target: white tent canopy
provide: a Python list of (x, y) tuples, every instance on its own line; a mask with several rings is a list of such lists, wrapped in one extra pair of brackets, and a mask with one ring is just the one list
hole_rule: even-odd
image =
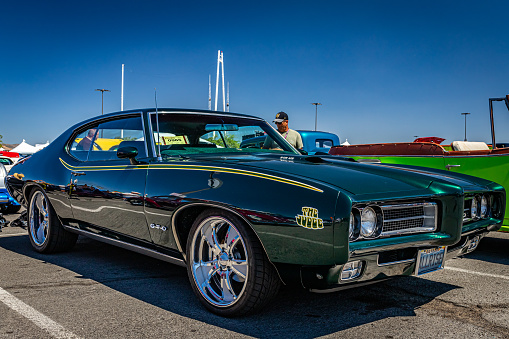
[(44, 144), (36, 144), (35, 147), (37, 151), (42, 149), (49, 145), (49, 141), (48, 141)]
[(345, 143), (344, 141), (341, 145), (345, 146), (349, 146), (350, 144), (346, 138)]
[(11, 152), (15, 152), (20, 154), (23, 155), (30, 155), (38, 151), (39, 149), (29, 144), (23, 139), (22, 143), (21, 143), (17, 146), (11, 150)]

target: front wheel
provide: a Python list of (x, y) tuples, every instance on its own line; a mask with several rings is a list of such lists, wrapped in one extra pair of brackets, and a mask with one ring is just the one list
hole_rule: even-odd
[(187, 257), (188, 275), (195, 293), (203, 305), (212, 312), (222, 316), (239, 316), (255, 312), (262, 308), (278, 293), (280, 281), (276, 271), (267, 258), (255, 234), (240, 218), (221, 210), (210, 209), (203, 212), (196, 220), (191, 229), (187, 244)]
[(62, 226), (46, 195), (41, 189), (37, 188), (31, 193), (28, 208), (28, 230), (29, 236), (32, 246), (37, 252), (44, 253), (51, 253), (69, 250), (73, 247), (77, 240), (77, 234), (71, 233), (65, 230)]

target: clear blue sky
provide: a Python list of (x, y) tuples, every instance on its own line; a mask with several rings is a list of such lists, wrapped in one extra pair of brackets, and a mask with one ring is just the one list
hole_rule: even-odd
[[(289, 114), (291, 129), (314, 129), (315, 109), (311, 102), (321, 102), (318, 111), (318, 129), (333, 132), (352, 143), (412, 141), (415, 135), (444, 137), (447, 143), (464, 138), (464, 111), (473, 113), (467, 118), (467, 138), (472, 141), (490, 141), (488, 98), (509, 95), (509, 3), (504, 1), (152, 1), (3, 1), (0, 14), (0, 131), (4, 143), (19, 143), (23, 139), (32, 144), (51, 141), (72, 124), (101, 113), (101, 94), (93, 89), (104, 88), (112, 91), (104, 94), (104, 112), (120, 111), (121, 64), (125, 64), (124, 110), (154, 106), (154, 87), (157, 91), (158, 107), (208, 108), (208, 75), (212, 75), (212, 95), (214, 99), (217, 51), (224, 51), (225, 80), (230, 83), (230, 111), (256, 115), (272, 121), (276, 112), (283, 110)], [(509, 142), (509, 114), (503, 104), (495, 106), (497, 141)]]

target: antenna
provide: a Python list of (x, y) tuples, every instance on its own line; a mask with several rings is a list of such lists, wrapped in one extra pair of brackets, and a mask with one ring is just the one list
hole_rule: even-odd
[(160, 141), (159, 122), (158, 116), (157, 99), (157, 92), (156, 88), (154, 88), (155, 92), (155, 100), (156, 116), (156, 120), (157, 136), (157, 140), (156, 144), (158, 147), (157, 161), (162, 161), (161, 153), (160, 148)]
[(208, 110), (211, 110), (211, 76), (209, 73), (209, 90), (208, 105)]
[(219, 91), (218, 85), (219, 87), (219, 67), (221, 63), (222, 77), (222, 84), (223, 104), (223, 110), (224, 112), (226, 107), (225, 102), (225, 98), (224, 77), (224, 69), (223, 54), (224, 53), (219, 50), (218, 50), (217, 71), (216, 80), (216, 84), (215, 105), (215, 111), (217, 111), (218, 89)]
[(229, 82), (227, 82), (227, 92), (226, 107), (226, 112), (229, 112)]
[(121, 111), (125, 110), (123, 109), (124, 93), (124, 64), (122, 64), (122, 71), (121, 92)]

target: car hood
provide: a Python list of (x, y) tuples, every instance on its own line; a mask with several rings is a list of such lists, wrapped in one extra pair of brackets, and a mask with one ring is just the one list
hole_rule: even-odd
[(294, 177), (296, 176), (331, 185), (357, 195), (362, 195), (378, 193), (386, 193), (420, 191), (427, 189), (434, 183), (467, 190), (480, 189), (481, 185), (472, 178), (472, 180), (457, 177), (446, 172), (442, 173), (430, 172), (423, 168), (413, 167), (395, 167), (390, 165), (361, 163), (325, 157), (309, 156), (280, 156), (251, 155), (247, 156), (240, 156), (222, 157), (220, 161), (226, 164), (234, 164), (276, 172), (280, 175), (286, 174)]

